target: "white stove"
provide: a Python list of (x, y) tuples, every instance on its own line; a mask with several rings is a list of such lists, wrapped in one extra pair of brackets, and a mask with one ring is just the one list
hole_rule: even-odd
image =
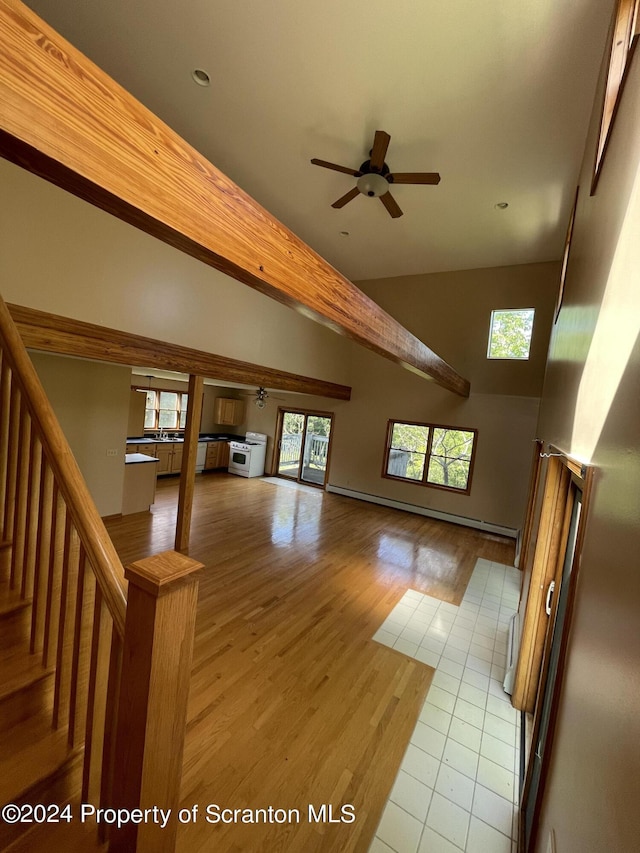
[(243, 477), (264, 476), (267, 438), (266, 434), (247, 432), (245, 440), (233, 440), (229, 442), (230, 454), (228, 472)]

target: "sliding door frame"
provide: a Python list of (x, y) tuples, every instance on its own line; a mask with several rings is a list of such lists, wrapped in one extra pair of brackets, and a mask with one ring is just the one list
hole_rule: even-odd
[[(589, 507), (595, 473), (594, 466), (586, 466), (554, 447), (550, 446), (531, 575), (512, 701), (515, 707), (534, 713), (532, 747), (527, 764), (521, 800), (520, 833), (519, 850), (528, 853), (535, 849), (537, 825), (543, 802), (566, 666), (567, 652), (571, 631), (576, 589), (578, 585), (581, 553), (588, 522)], [(571, 572), (568, 579), (566, 610), (562, 629), (557, 667), (551, 690), (549, 717), (542, 755), (542, 762), (537, 790), (532, 791), (533, 753), (539, 738), (556, 612), (559, 599), (575, 494), (578, 489), (582, 492), (582, 506), (576, 537)], [(528, 848), (525, 844), (525, 812), (533, 795), (535, 799), (533, 806), (533, 829)], [(555, 584), (550, 616), (546, 617), (545, 608), (548, 587), (553, 580)]]
[[(280, 406), (278, 409), (276, 427), (276, 437), (274, 453), (274, 475), (300, 483), (324, 490), (326, 486), (330, 465), (333, 437), (334, 413), (315, 409), (306, 409)], [(316, 483), (302, 478), (304, 459), (304, 448), (306, 443), (307, 425), (309, 416), (315, 416), (330, 419), (329, 440), (327, 450), (327, 458), (323, 484)], [(282, 438), (282, 432), (284, 424), (284, 417), (286, 413), (300, 414), (304, 416), (304, 429), (302, 435), (301, 455), (299, 460), (297, 477), (293, 477), (279, 473)]]

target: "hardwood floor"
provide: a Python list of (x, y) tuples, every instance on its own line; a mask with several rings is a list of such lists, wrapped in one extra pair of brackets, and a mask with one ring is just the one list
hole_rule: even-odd
[[(184, 809), (199, 805), (198, 819), (179, 828), (178, 851), (191, 852), (288, 851), (367, 851), (434, 670), (370, 639), (408, 587), (458, 604), (478, 556), (510, 564), (514, 543), (498, 537), (334, 495), (217, 473), (199, 476), (195, 491), (190, 555), (206, 565), (201, 579), (182, 794)], [(108, 528), (125, 563), (173, 547), (177, 481), (160, 481), (153, 512), (109, 521)], [(298, 809), (291, 822), (210, 824), (205, 817), (207, 803), (233, 809)], [(318, 811), (323, 803), (332, 804), (334, 821), (339, 819), (341, 805), (354, 805), (354, 823), (316, 823), (309, 820), (309, 803)]]

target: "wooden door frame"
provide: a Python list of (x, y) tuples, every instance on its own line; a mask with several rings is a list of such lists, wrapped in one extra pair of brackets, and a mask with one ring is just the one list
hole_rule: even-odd
[[(527, 853), (535, 848), (537, 825), (543, 801), (564, 678), (581, 557), (595, 472), (595, 467), (584, 465), (556, 448), (550, 445), (548, 462), (530, 583), (514, 689), (513, 704), (534, 714), (532, 748), (527, 766), (520, 807), (519, 851)], [(571, 573), (568, 580), (567, 603), (561, 637), (557, 670), (552, 689), (550, 711), (533, 817), (533, 829), (528, 850), (525, 846), (524, 829), (524, 814), (530, 795), (533, 750), (539, 736), (542, 709), (551, 645), (548, 628), (554, 625), (576, 487), (582, 491), (582, 508), (577, 532)], [(544, 598), (550, 580), (556, 580), (556, 593), (553, 598), (551, 616), (547, 618), (544, 612)], [(527, 703), (523, 707), (515, 702)]]
[(524, 570), (527, 564), (533, 540), (535, 514), (541, 481), (542, 467), (542, 455), (544, 443), (537, 438), (534, 443), (534, 447), (529, 486), (526, 512), (524, 521), (518, 565), (522, 574), (522, 583), (524, 580)]
[[(295, 407), (278, 406), (273, 457), (273, 470), (274, 476), (279, 476), (285, 479), (290, 479), (300, 483), (324, 490), (326, 486), (327, 477), (329, 472), (333, 437), (333, 432), (335, 413), (314, 409), (306, 409)], [(279, 473), (279, 467), (282, 431), (284, 416), (287, 412), (305, 415), (305, 430), (302, 438), (306, 438), (306, 423), (309, 415), (330, 418), (331, 424), (327, 454), (327, 461), (325, 471), (324, 484), (319, 484), (302, 480), (300, 475), (304, 452), (304, 441), (301, 450), (301, 458), (298, 470), (298, 478), (288, 477)]]

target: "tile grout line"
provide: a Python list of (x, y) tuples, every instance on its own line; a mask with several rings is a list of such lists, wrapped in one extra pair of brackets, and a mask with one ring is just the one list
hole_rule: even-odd
[[(373, 638), (435, 668), (434, 679), (426, 696), (378, 830), (384, 827), (389, 802), (422, 827), (408, 844), (376, 834), (370, 851), (380, 843), (400, 853), (421, 849), (425, 835), (432, 832), (463, 852), (472, 842), (474, 851), (479, 849), (470, 836), (482, 825), (489, 836), (500, 843), (500, 852), (510, 853), (517, 825), (517, 775), (514, 771), (517, 760), (518, 718), (497, 703), (512, 709), (509, 700), (498, 688), (504, 675), (508, 621), (517, 607), (519, 586), (517, 569), (481, 559), (477, 562), (460, 605), (456, 606), (413, 590), (407, 590)], [(414, 814), (400, 802), (408, 792), (393, 794), (402, 777), (430, 791), (427, 807)], [(405, 762), (411, 747), (424, 757), (420, 776)], [(458, 754), (456, 763), (444, 757), (450, 743)], [(455, 782), (458, 776), (470, 782), (456, 795)], [(495, 815), (496, 802), (508, 807), (510, 814)], [(481, 788), (488, 798), (482, 807), (475, 801)], [(446, 782), (441, 781), (443, 767), (455, 774)], [(463, 834), (456, 825), (457, 814), (467, 824)], [(438, 719), (447, 714), (446, 731), (438, 727)], [(492, 853), (482, 840), (483, 853)], [(468, 726), (469, 736), (465, 741), (464, 731)]]

